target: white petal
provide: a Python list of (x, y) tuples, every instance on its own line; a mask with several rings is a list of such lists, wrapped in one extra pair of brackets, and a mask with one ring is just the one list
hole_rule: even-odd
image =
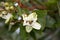
[(28, 16), (29, 21), (30, 20), (36, 21), (37, 19), (37, 14), (34, 12), (32, 13)]
[(31, 24), (34, 29), (40, 30), (41, 26), (39, 23), (35, 22), (34, 22)]
[(12, 15), (10, 14), (8, 14), (4, 17), (2, 17), (6, 19), (5, 23), (8, 23), (10, 19), (11, 17), (12, 19)]
[(25, 14), (22, 15), (24, 21), (25, 20), (27, 19), (27, 15)]
[(2, 14), (0, 14), (0, 17), (2, 17)]
[(9, 17), (8, 19), (6, 19), (5, 23), (8, 23), (10, 19)]
[(31, 32), (33, 28), (30, 26), (26, 26), (26, 32), (30, 33)]
[(9, 12), (7, 15), (2, 16), (2, 18), (7, 19), (11, 17), (12, 16)]

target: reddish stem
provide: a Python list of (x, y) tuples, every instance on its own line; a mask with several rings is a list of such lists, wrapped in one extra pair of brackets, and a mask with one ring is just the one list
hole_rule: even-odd
[(38, 6), (34, 5), (34, 3), (30, 0), (30, 2), (32, 5), (32, 7), (27, 6), (21, 3), (20, 0), (15, 0), (17, 3), (18, 1), (18, 3), (21, 8), (25, 8), (29, 10), (40, 9), (46, 9), (46, 7), (41, 5)]

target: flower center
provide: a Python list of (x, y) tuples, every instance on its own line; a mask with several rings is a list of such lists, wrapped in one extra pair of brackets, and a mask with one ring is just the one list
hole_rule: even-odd
[(28, 23), (29, 22), (30, 26), (31, 25), (33, 21), (28, 21), (25, 22)]

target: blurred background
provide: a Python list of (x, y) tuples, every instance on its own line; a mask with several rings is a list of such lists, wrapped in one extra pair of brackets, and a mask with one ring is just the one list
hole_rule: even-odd
[[(10, 31), (8, 30), (9, 28), (9, 23), (7, 24), (5, 24), (5, 19), (1, 18), (0, 19), (0, 40), (60, 40), (60, 0), (0, 0), (0, 2), (13, 2), (11, 3), (15, 2), (19, 3), (20, 10), (21, 8), (24, 12), (28, 13), (26, 12), (30, 12), (35, 11), (35, 12), (40, 13), (40, 15), (38, 14), (38, 21), (41, 23), (42, 27), (40, 31), (39, 29), (39, 31), (34, 29), (34, 31), (33, 29), (31, 33), (26, 33), (25, 29), (21, 27), (22, 26), (18, 23), (14, 24), (16, 25), (13, 25)], [(1, 9), (1, 8), (0, 7), (0, 9)]]

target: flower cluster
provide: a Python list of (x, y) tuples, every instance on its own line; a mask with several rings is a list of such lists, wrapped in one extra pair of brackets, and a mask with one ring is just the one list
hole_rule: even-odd
[(12, 5), (10, 4), (12, 3), (5, 2), (1, 2), (0, 5), (0, 17), (4, 19), (6, 19), (5, 23), (8, 23), (11, 18), (13, 17), (11, 13), (12, 10), (14, 10), (14, 6)]
[[(41, 26), (37, 21), (37, 17), (38, 15), (34, 12), (28, 15), (26, 14), (22, 14), (20, 18), (20, 15), (17, 20), (18, 21), (22, 19), (23, 19), (23, 26), (27, 26), (24, 28), (26, 28), (26, 32), (30, 33), (31, 32), (33, 28), (39, 30), (40, 30)], [(11, 18), (12, 20), (14, 16), (12, 14), (12, 10), (14, 12), (16, 8), (14, 8), (18, 6), (18, 3), (14, 4), (14, 5), (10, 3), (6, 2), (1, 2), (0, 9), (0, 17), (4, 19), (6, 19), (5, 23), (8, 23)], [(21, 19), (21, 17), (22, 17), (22, 18)]]
[(8, 2), (1, 2), (0, 5), (0, 17), (4, 19), (6, 19), (5, 23), (8, 23), (11, 18), (13, 17), (12, 13), (16, 11), (16, 7), (14, 6), (18, 6), (18, 3), (13, 4)]

